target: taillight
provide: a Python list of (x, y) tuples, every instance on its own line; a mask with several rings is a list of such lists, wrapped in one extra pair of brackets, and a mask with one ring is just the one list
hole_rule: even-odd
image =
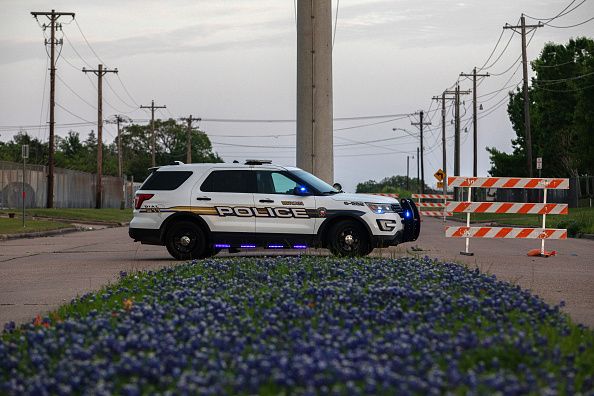
[(154, 195), (155, 194), (136, 194), (135, 197), (135, 209), (140, 209), (141, 206), (144, 201), (151, 199)]

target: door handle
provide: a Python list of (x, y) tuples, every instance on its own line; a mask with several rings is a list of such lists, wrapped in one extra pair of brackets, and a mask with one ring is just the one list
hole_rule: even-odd
[(275, 201), (271, 199), (260, 199), (259, 202), (264, 203), (272, 203)]
[(208, 197), (197, 197), (196, 200), (201, 201), (209, 201), (212, 199)]

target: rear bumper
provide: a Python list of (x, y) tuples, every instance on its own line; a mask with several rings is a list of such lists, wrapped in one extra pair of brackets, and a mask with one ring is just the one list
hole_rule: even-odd
[(139, 241), (144, 244), (162, 245), (161, 237), (161, 233), (159, 229), (153, 229), (135, 228), (129, 227), (129, 236), (135, 241)]

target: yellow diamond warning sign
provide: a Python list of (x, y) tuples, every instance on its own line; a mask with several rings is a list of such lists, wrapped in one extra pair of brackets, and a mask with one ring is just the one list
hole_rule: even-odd
[(444, 180), (445, 176), (445, 172), (441, 169), (439, 169), (434, 175), (435, 178), (440, 182), (442, 182)]

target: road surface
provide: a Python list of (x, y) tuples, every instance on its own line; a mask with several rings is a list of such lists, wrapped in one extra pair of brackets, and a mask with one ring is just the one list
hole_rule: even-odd
[[(51, 237), (0, 241), (0, 327), (12, 320), (18, 323), (29, 321), (38, 313), (44, 314), (77, 296), (95, 290), (117, 279), (120, 271), (152, 270), (179, 263), (171, 258), (164, 247), (136, 244), (128, 236), (126, 227), (74, 233)], [(594, 328), (594, 241), (573, 239), (562, 241), (547, 241), (547, 250), (557, 250), (559, 255), (549, 258), (531, 258), (526, 256), (527, 250), (541, 246), (538, 240), (471, 240), (471, 249), (476, 256), (468, 257), (459, 255), (459, 251), (464, 249), (464, 239), (446, 239), (443, 235), (444, 224), (438, 219), (426, 218), (423, 222), (421, 237), (417, 242), (404, 244), (398, 247), (373, 251), (376, 256), (392, 257), (408, 254), (426, 255), (452, 261), (460, 262), (521, 286), (540, 296), (550, 304), (557, 304), (563, 299), (566, 304), (564, 309), (576, 321)], [(324, 250), (308, 252), (316, 254), (327, 254)]]

